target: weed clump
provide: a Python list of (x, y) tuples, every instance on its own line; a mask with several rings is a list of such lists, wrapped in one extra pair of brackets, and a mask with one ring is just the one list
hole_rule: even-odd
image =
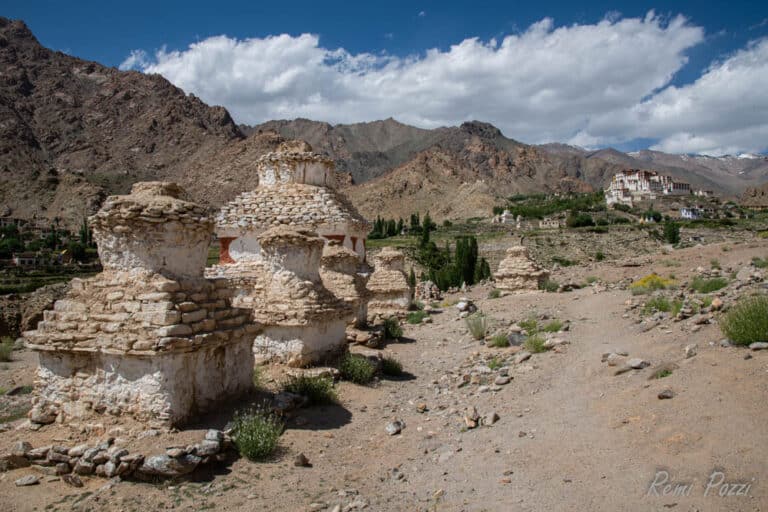
[(399, 320), (395, 317), (389, 317), (384, 321), (383, 326), (383, 334), (386, 339), (394, 340), (400, 338), (403, 334), (402, 328), (399, 323)]
[(488, 319), (486, 315), (480, 312), (478, 312), (466, 317), (465, 320), (467, 326), (471, 334), (477, 340), (483, 340), (487, 334), (488, 328)]
[(367, 358), (359, 354), (353, 354), (347, 353), (340, 362), (339, 368), (342, 378), (357, 384), (364, 385), (372, 381), (376, 372), (375, 365)]
[(403, 372), (402, 364), (398, 360), (391, 356), (387, 356), (382, 359), (381, 370), (382, 374), (387, 376), (396, 377), (401, 376)]
[(717, 278), (707, 279), (697, 276), (696, 276), (689, 287), (698, 293), (710, 293), (721, 289), (728, 285), (728, 281), (723, 278)]
[(494, 335), (488, 343), (488, 346), (496, 348), (504, 348), (510, 346), (510, 342), (507, 335), (503, 334)]
[(260, 407), (236, 412), (233, 421), (233, 441), (239, 452), (250, 460), (255, 461), (263, 461), (273, 454), (278, 444), (279, 438), (284, 428), (282, 421), (264, 407)]
[(531, 353), (539, 353), (544, 352), (548, 349), (545, 346), (545, 341), (543, 337), (538, 334), (527, 337), (524, 343), (524, 347)]
[(719, 319), (719, 324), (723, 333), (736, 345), (748, 345), (754, 342), (763, 342), (768, 341), (768, 296), (757, 296), (741, 300)]
[[(410, 324), (416, 325), (422, 323), (423, 319), (429, 316), (426, 312), (419, 310), (415, 311), (409, 312), (405, 320)], [(399, 324), (398, 327), (399, 329)]]
[(291, 376), (283, 385), (284, 392), (285, 391), (306, 397), (310, 406), (319, 405), (328, 405), (337, 403), (338, 397), (334, 387), (332, 378), (325, 376), (303, 376)]

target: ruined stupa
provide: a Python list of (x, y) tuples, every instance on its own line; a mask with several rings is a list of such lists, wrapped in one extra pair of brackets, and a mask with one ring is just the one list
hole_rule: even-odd
[(366, 285), (371, 271), (365, 264), (361, 263), (356, 253), (349, 249), (335, 244), (329, 244), (324, 247), (321, 262), (320, 273), (324, 286), (346, 303), (354, 311), (353, 323), (355, 327), (364, 327), (367, 322), (368, 292)]
[(257, 362), (273, 361), (286, 363), (291, 366), (303, 366), (314, 363), (343, 350), (346, 342), (345, 327), (353, 316), (352, 310), (323, 285), (319, 270), (324, 241), (313, 232), (282, 227), (274, 227), (259, 235), (258, 241), (264, 261), (264, 282), (252, 291), (254, 320), (263, 326), (263, 331), (255, 338), (253, 349)]
[(365, 258), (365, 238), (370, 230), (370, 225), (356, 210), (346, 198), (335, 190), (334, 165), (332, 160), (312, 152), (312, 148), (304, 141), (292, 141), (281, 144), (277, 151), (262, 156), (255, 164), (260, 183), (256, 189), (242, 194), (222, 207), (216, 218), (216, 234), (220, 243), (220, 262), (209, 272), (230, 275), (238, 271), (225, 266), (238, 263), (247, 273), (249, 263), (262, 260), (258, 238), (261, 233), (273, 227), (282, 226), (311, 230), (326, 240), (334, 240), (357, 253), (362, 262)]
[(378, 316), (384, 318), (394, 315), (401, 315), (408, 311), (413, 297), (413, 290), (410, 286), (404, 270), (405, 257), (403, 253), (390, 247), (385, 247), (373, 257), (374, 270), (368, 282), (367, 286), (370, 296), (368, 304), (368, 316), (370, 320)]
[(90, 219), (104, 271), (89, 279), (72, 279), (70, 291), (47, 312), (35, 331), (25, 333), (28, 347), (39, 352), (39, 367), (36, 382), (36, 402), (30, 417), (36, 422), (61, 421), (103, 412), (166, 425), (183, 423), (186, 419), (252, 387), (251, 343), (258, 329), (251, 323), (250, 310), (231, 308), (226, 281), (202, 278), (214, 222), (202, 207), (182, 199), (183, 190), (174, 183), (150, 182), (134, 184), (130, 195), (108, 197), (100, 211)]
[(540, 285), (549, 277), (549, 272), (538, 265), (530, 256), (527, 247), (519, 245), (507, 249), (505, 258), (500, 263), (498, 269), (494, 276), (495, 282), (495, 287), (501, 290), (510, 292), (536, 290), (540, 288)]

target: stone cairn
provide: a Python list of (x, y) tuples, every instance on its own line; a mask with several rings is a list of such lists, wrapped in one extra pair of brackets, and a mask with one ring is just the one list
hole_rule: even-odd
[(437, 301), (442, 299), (442, 295), (440, 290), (435, 283), (429, 280), (425, 281), (420, 281), (416, 283), (415, 292), (415, 298), (421, 301), (428, 302)]
[(42, 424), (100, 413), (128, 416), (162, 426), (180, 424), (194, 414), (211, 409), (220, 402), (252, 388), (251, 342), (257, 331), (248, 310), (231, 307), (231, 293), (226, 280), (208, 280), (202, 277), (214, 223), (202, 207), (182, 199), (183, 190), (174, 183), (147, 182), (134, 184), (130, 195), (108, 197), (100, 211), (90, 219), (104, 271), (89, 279), (72, 279), (70, 291), (47, 312), (35, 331), (25, 333), (27, 346), (39, 353), (39, 364), (31, 422)]
[(324, 286), (349, 306), (354, 313), (353, 327), (363, 328), (367, 324), (368, 293), (366, 284), (370, 275), (367, 268), (360, 261), (357, 254), (353, 251), (337, 244), (329, 244), (324, 247), (321, 262), (320, 273)]
[(500, 263), (498, 269), (494, 277), (496, 282), (495, 285), (499, 290), (510, 292), (535, 290), (539, 289), (541, 284), (548, 278), (549, 272), (541, 267), (534, 261), (530, 257), (527, 247), (520, 245), (511, 247), (507, 249), (505, 258)]
[(402, 316), (407, 312), (411, 304), (413, 296), (413, 290), (410, 286), (404, 270), (405, 257), (403, 253), (390, 247), (386, 247), (373, 257), (374, 271), (369, 280), (367, 285), (370, 295), (368, 306), (368, 319), (381, 318), (386, 318), (393, 315)]
[(261, 234), (258, 238), (265, 266), (265, 275), (262, 287), (253, 289), (253, 306), (254, 318), (264, 329), (255, 339), (253, 348), (257, 363), (272, 361), (284, 362), (291, 366), (304, 366), (321, 360), (344, 349), (346, 341), (345, 329), (347, 324), (353, 317), (352, 310), (324, 286), (319, 272), (324, 240), (311, 231), (290, 229), (286, 227), (275, 227)]

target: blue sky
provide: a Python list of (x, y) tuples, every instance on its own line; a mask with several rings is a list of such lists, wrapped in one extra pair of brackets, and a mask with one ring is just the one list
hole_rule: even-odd
[[(2, 15), (25, 20), (43, 45), (108, 65), (161, 73), (177, 85), (211, 103), (224, 104), (239, 121), (253, 123), (276, 117), (307, 117), (334, 122), (364, 121), (389, 116), (425, 127), (454, 124), (473, 116), (498, 124), (507, 136), (530, 142), (562, 141), (592, 147), (611, 145), (625, 150), (653, 146), (663, 150), (717, 153), (766, 150), (768, 128), (756, 120), (737, 127), (744, 103), (752, 101), (750, 88), (736, 92), (729, 84), (737, 80), (766, 80), (762, 43), (768, 35), (768, 3), (760, 2), (447, 2), (193, 2), (26, 1), (5, 3)], [(756, 93), (750, 112), (768, 114), (765, 93)], [(526, 52), (548, 65), (540, 70), (519, 59)], [(725, 77), (713, 70), (725, 62), (724, 73), (737, 66), (741, 74)], [(691, 111), (690, 99), (703, 97), (711, 99)], [(706, 112), (719, 111), (725, 117), (719, 124)], [(621, 77), (633, 74), (638, 85), (623, 83)], [(477, 63), (478, 81), (472, 80), (470, 64)], [(722, 102), (732, 94), (732, 113)], [(635, 61), (637, 66), (622, 70), (622, 63)], [(562, 83), (583, 80), (568, 90)], [(489, 94), (485, 86), (494, 85), (497, 92)], [(670, 121), (670, 109), (680, 116)], [(502, 51), (506, 37), (510, 51)], [(556, 65), (563, 74), (549, 72)], [(658, 53), (658, 63), (647, 54)], [(679, 121), (691, 118), (691, 127)]]

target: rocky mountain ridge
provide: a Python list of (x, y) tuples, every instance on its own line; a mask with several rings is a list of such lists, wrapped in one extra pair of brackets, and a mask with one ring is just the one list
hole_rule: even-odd
[(733, 196), (768, 179), (768, 161), (765, 157), (718, 159), (644, 151), (629, 154), (610, 149), (591, 151), (561, 144), (528, 145), (504, 136), (496, 126), (474, 120), (459, 126), (425, 129), (409, 126), (392, 119), (361, 123), (336, 125), (304, 119), (270, 121), (257, 126), (237, 126), (225, 108), (209, 106), (157, 75), (121, 71), (44, 48), (23, 22), (0, 17), (0, 215), (48, 221), (58, 217), (75, 226), (96, 209), (107, 194), (126, 192), (135, 181), (160, 179), (179, 182), (195, 201), (216, 207), (258, 184), (253, 168), (256, 160), (286, 139), (301, 138), (336, 160), (340, 184), (365, 216), (406, 216), (414, 211), (430, 210), (436, 220), (488, 215), (492, 206), (512, 193), (584, 191), (602, 188), (614, 173), (627, 167), (654, 169), (703, 188)]

